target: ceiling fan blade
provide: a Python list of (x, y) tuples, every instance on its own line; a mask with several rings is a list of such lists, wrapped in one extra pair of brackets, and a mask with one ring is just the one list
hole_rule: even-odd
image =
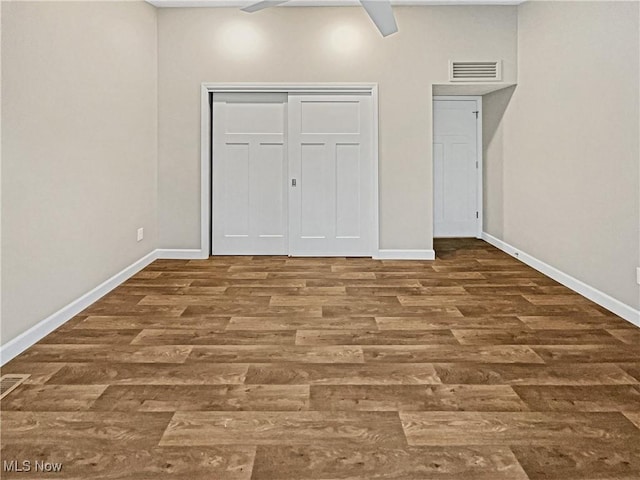
[(361, 4), (379, 30), (383, 37), (385, 37), (398, 31), (398, 29), (392, 7), (389, 0), (360, 0)]
[(246, 12), (251, 13), (271, 7), (279, 5), (287, 2), (289, 0), (264, 0), (253, 4), (241, 9), (242, 11)]

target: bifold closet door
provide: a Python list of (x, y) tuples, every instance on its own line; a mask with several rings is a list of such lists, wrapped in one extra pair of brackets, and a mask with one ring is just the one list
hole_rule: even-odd
[(287, 94), (233, 93), (213, 95), (213, 253), (220, 255), (250, 255), (261, 254), (282, 255), (288, 253), (287, 238), (287, 171), (286, 132)]
[(289, 95), (288, 105), (289, 119), (288, 140), (289, 154), (289, 254), (300, 256), (370, 256), (372, 251), (374, 211), (373, 194), (374, 171), (372, 142), (373, 130), (371, 95), (346, 95)]

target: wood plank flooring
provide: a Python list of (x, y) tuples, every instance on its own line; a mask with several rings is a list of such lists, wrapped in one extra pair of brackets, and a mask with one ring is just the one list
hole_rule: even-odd
[(218, 257), (200, 261), (158, 260), (2, 368), (2, 373), (24, 373), (32, 375), (0, 404), (2, 460), (62, 462), (61, 473), (1, 472), (3, 478), (257, 480), (538, 480), (640, 480), (640, 330), (480, 240), (436, 240), (437, 261), (430, 262), (332, 258)]

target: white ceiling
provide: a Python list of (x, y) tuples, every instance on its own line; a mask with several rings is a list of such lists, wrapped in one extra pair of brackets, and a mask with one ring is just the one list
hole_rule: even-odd
[[(251, 4), (256, 3), (257, 0), (145, 0), (149, 3), (157, 7), (163, 8), (176, 7), (234, 7), (241, 8)], [(390, 0), (393, 5), (519, 5), (527, 0)], [(359, 5), (358, 0), (291, 0), (282, 6), (348, 6)]]

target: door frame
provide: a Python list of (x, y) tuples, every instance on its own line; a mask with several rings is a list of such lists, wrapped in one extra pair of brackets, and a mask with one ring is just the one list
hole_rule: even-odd
[(203, 82), (201, 86), (201, 206), (201, 239), (200, 258), (208, 258), (213, 253), (213, 231), (214, 219), (212, 209), (213, 183), (213, 159), (215, 154), (213, 146), (213, 126), (212, 105), (209, 100), (212, 93), (275, 93), (316, 94), (351, 94), (363, 93), (370, 94), (372, 99), (373, 131), (372, 139), (373, 167), (373, 200), (372, 224), (374, 241), (371, 247), (371, 257), (376, 256), (379, 250), (380, 237), (379, 224), (379, 178), (378, 133), (378, 83), (213, 83)]
[[(478, 164), (477, 170), (477, 185), (476, 206), (478, 214), (476, 230), (476, 238), (481, 239), (483, 230), (483, 150), (482, 127), (482, 96), (456, 95), (432, 95), (432, 140), (431, 144), (432, 158), (432, 176), (434, 167), (433, 156), (433, 133), (435, 125), (433, 111), (433, 102), (437, 100), (452, 101), (475, 101), (478, 114), (478, 120), (476, 123), (476, 160)], [(434, 201), (434, 206), (432, 214), (432, 231), (434, 230), (435, 216), (435, 198)]]

